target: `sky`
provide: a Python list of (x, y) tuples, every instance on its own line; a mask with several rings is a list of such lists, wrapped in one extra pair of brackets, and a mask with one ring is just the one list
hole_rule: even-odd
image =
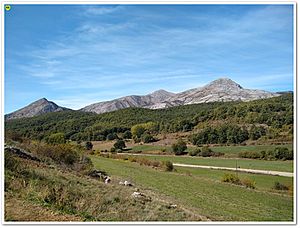
[(179, 92), (189, 89), (203, 86), (213, 80), (223, 77), (230, 78), (245, 88), (279, 91), (293, 90), (293, 5), (11, 5), (11, 9), (5, 12), (5, 25), (4, 29), (5, 39), (5, 73), (4, 77), (5, 87), (5, 113), (9, 113), (44, 97), (62, 106), (74, 109), (78, 109), (93, 103), (117, 98), (128, 95), (145, 95), (161, 88), (171, 92)]

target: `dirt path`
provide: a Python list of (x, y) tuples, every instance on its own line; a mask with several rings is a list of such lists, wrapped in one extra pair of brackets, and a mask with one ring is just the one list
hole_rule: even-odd
[(177, 163), (173, 163), (174, 166), (183, 167), (200, 168), (209, 169), (226, 170), (234, 171), (251, 173), (258, 174), (272, 175), (276, 176), (293, 177), (293, 173), (288, 172), (284, 172), (267, 170), (257, 170), (251, 169), (233, 168), (225, 167), (209, 166), (197, 165), (185, 164)]

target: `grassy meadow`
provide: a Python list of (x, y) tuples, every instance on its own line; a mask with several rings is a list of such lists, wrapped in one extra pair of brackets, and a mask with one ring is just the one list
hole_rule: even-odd
[(228, 167), (235, 168), (237, 163), (237, 167), (248, 169), (266, 170), (270, 170), (286, 172), (293, 172), (293, 161), (268, 161), (264, 160), (246, 159), (242, 159), (238, 158), (234, 159), (220, 158), (210, 157), (206, 158), (200, 157), (180, 156), (168, 155), (128, 155), (131, 156), (137, 156), (142, 157), (153, 160), (164, 161), (170, 161), (174, 163), (190, 164), (195, 165), (217, 166), (222, 167)]
[(93, 163), (96, 168), (103, 168), (114, 177), (120, 177), (131, 181), (138, 186), (160, 193), (175, 200), (179, 205), (187, 205), (196, 213), (215, 221), (293, 221), (293, 198), (289, 192), (282, 193), (272, 189), (273, 182), (278, 181), (291, 185), (293, 181), (293, 178), (277, 177), (264, 175), (242, 174), (238, 174), (242, 177), (252, 178), (256, 183), (256, 189), (250, 189), (222, 182), (221, 179), (225, 172), (187, 168), (176, 168), (177, 172), (165, 172), (126, 161), (116, 160), (95, 156), (91, 156)]

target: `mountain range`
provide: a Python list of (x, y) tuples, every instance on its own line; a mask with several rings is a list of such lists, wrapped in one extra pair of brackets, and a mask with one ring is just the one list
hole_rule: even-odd
[[(248, 101), (269, 98), (281, 95), (278, 93), (274, 93), (261, 90), (249, 89), (245, 89), (240, 85), (228, 78), (221, 78), (211, 82), (205, 86), (192, 89), (179, 93), (173, 93), (163, 90), (158, 90), (147, 95), (134, 95), (122, 97), (114, 100), (95, 103), (82, 108), (80, 111), (97, 113), (97, 114), (114, 111), (121, 109), (132, 107), (138, 107), (152, 109), (160, 109), (182, 105), (213, 102), (242, 101)], [(6, 120), (14, 119), (18, 118), (31, 117), (51, 112), (56, 112), (70, 109), (59, 106), (53, 102), (49, 101), (45, 98), (39, 100), (32, 103), (27, 106), (5, 116)]]

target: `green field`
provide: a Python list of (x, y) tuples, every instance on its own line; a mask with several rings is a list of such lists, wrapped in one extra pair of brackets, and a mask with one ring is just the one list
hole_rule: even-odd
[(135, 185), (164, 195), (173, 198), (176, 203), (187, 206), (199, 214), (217, 221), (293, 221), (293, 198), (286, 193), (281, 193), (275, 192), (270, 188), (276, 180), (286, 184), (292, 184), (292, 178), (278, 177), (263, 175), (240, 174), (242, 178), (247, 177), (253, 179), (257, 182), (257, 189), (253, 190), (242, 187), (221, 182), (221, 178), (225, 172), (212, 170), (205, 170), (186, 168), (176, 168), (178, 172), (166, 172), (157, 170), (126, 161), (116, 160), (95, 156), (91, 156), (93, 162), (96, 168), (106, 170), (112, 178), (119, 177), (132, 181)]
[(293, 144), (287, 144), (285, 145), (258, 145), (240, 146), (220, 146), (212, 147), (211, 149), (216, 152), (221, 152), (225, 153), (226, 156), (231, 157), (237, 157), (239, 152), (248, 152), (261, 151), (265, 150), (265, 151), (274, 149), (277, 147), (287, 147), (290, 151), (293, 147)]
[[(238, 157), (238, 153), (240, 152), (244, 152), (248, 151), (252, 152), (253, 151), (273, 150), (277, 147), (287, 147), (288, 149), (292, 149), (294, 145), (290, 144), (285, 144), (287, 145), (258, 145), (238, 146), (217, 146), (211, 147), (212, 150), (216, 152), (220, 152), (225, 153), (226, 158), (227, 157)], [(164, 149), (171, 154), (172, 150), (170, 146), (166, 146), (154, 145), (145, 144), (143, 145), (137, 145), (132, 147), (132, 152), (137, 151), (149, 152), (154, 151), (160, 151)], [(193, 150), (196, 148), (189, 146), (187, 150), (188, 152)]]
[(190, 164), (197, 165), (217, 166), (222, 167), (230, 167), (235, 168), (237, 163), (238, 167), (247, 169), (270, 170), (286, 172), (293, 172), (293, 161), (268, 161), (264, 160), (246, 159), (215, 158), (209, 157), (210, 158), (196, 157), (185, 156), (165, 155), (128, 155), (131, 156), (135, 156), (144, 157), (148, 159), (162, 161), (170, 161), (174, 163)]

